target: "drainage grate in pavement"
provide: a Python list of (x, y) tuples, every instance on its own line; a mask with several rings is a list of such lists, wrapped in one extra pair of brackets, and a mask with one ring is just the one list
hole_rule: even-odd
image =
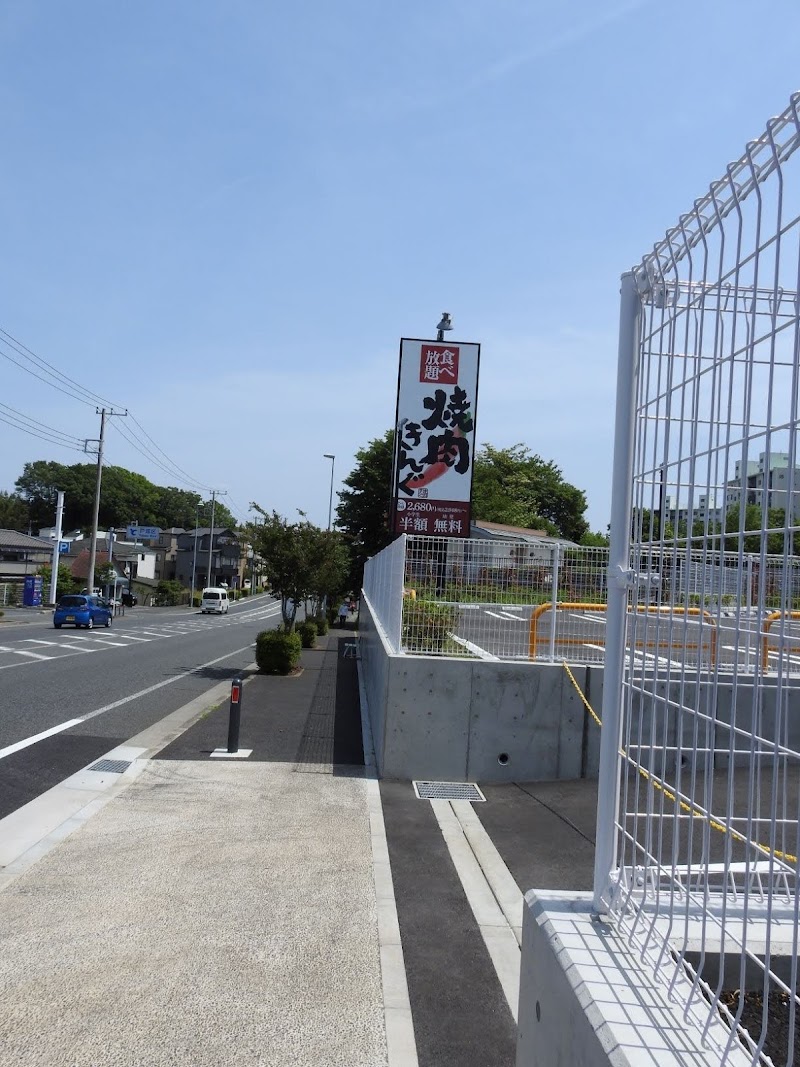
[(437, 799), (456, 800), (465, 800), (473, 802), (485, 802), (485, 798), (478, 786), (473, 783), (439, 782), (425, 781), (413, 781), (413, 786), (418, 799), (427, 800)]
[(103, 759), (88, 768), (90, 770), (100, 772), (122, 773), (128, 769), (131, 765), (132, 761), (124, 760)]

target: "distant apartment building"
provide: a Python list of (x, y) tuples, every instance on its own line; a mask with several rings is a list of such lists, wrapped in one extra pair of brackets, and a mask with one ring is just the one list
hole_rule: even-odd
[(732, 509), (738, 509), (743, 499), (746, 505), (754, 505), (768, 509), (792, 510), (796, 516), (800, 514), (800, 467), (790, 467), (788, 453), (760, 453), (758, 461), (748, 461), (745, 465), (740, 459), (735, 462), (734, 476), (712, 492), (697, 493), (697, 503), (691, 508), (687, 504), (678, 505), (676, 496), (671, 494), (665, 496), (665, 511), (667, 519), (675, 527), (683, 523), (687, 524), (708, 519), (709, 523), (723, 525), (726, 514)]

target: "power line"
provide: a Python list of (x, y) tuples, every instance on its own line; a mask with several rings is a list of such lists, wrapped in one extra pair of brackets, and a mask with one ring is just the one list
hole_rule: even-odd
[(63, 432), (47, 425), (40, 420), (27, 415), (8, 405), (0, 403), (0, 409), (2, 409), (13, 419), (34, 428), (48, 433), (63, 439), (70, 444), (81, 445), (82, 439)]
[(171, 467), (184, 476), (188, 483), (192, 483), (201, 488), (208, 490), (209, 487), (203, 485), (191, 476), (168, 457), (165, 453), (150, 436), (135, 417), (131, 414), (131, 420), (139, 429), (144, 436), (163, 457)]
[(48, 442), (78, 451), (82, 451), (82, 441), (72, 435), (68, 435), (26, 415), (7, 405), (0, 403), (0, 421), (11, 427)]
[[(27, 373), (74, 400), (89, 406), (99, 405), (114, 407), (111, 402), (86, 388), (29, 348), (0, 326), (0, 355)], [(141, 455), (169, 477), (197, 491), (210, 492), (210, 488), (191, 476), (169, 457), (147, 432), (138, 420), (130, 413), (130, 418), (149, 445), (133, 436), (118, 423), (112, 424), (124, 439)], [(4, 405), (0, 407), (24, 419), (29, 425), (16, 426), (30, 434), (63, 446), (83, 450), (79, 438), (72, 438), (24, 416)], [(22, 359), (17, 359), (4, 349), (9, 349)], [(17, 425), (7, 420), (3, 418), (10, 425)]]
[[(27, 359), (52, 378), (56, 378), (55, 382), (36, 374), (27, 367), (15, 360), (6, 353), (0, 352), (2, 354), (24, 370), (55, 388), (70, 395), (84, 403), (94, 405), (98, 403), (114, 407), (110, 402), (84, 387), (41, 357), (0, 327), (0, 341), (19, 355)], [(74, 396), (73, 390), (84, 396)]]
[(170, 478), (178, 481), (183, 484), (188, 485), (191, 489), (209, 492), (209, 488), (193, 479), (187, 477), (174, 465), (168, 466), (143, 442), (132, 436), (127, 429), (123, 428), (122, 424), (114, 423), (113, 428), (142, 456), (157, 467)]

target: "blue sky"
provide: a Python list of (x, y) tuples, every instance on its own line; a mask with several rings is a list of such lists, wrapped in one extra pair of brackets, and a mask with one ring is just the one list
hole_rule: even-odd
[[(327, 522), (330, 463), (322, 453), (336, 453), (336, 483), (352, 469), (354, 452), (392, 425), (400, 336), (431, 337), (443, 309), (454, 316), (453, 339), (483, 344), (476, 440), (502, 447), (523, 441), (587, 493), (591, 527), (605, 530), (609, 514), (619, 275), (640, 259), (798, 89), (799, 4), (588, 0), (556, 4), (525, 0), (347, 0), (279, 5), (240, 0), (118, 3), (5, 0), (0, 9), (0, 233), (0, 327), (92, 392), (130, 411), (171, 461), (202, 485), (226, 488), (233, 513), (245, 520), (250, 500), (294, 518), (299, 507), (321, 526)], [(64, 396), (0, 357), (0, 402), (79, 438), (97, 436), (95, 409)], [(80, 462), (84, 457), (0, 424), (0, 489), (10, 489), (28, 459)], [(112, 429), (106, 458), (163, 484), (178, 484)]]

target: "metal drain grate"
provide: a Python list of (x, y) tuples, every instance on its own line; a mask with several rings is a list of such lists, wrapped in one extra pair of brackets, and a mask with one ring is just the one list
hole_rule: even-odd
[(100, 772), (122, 773), (128, 769), (131, 765), (132, 761), (124, 760), (103, 759), (88, 768), (90, 770)]
[(472, 783), (419, 781), (413, 781), (413, 786), (418, 799), (427, 800), (437, 799), (456, 800), (465, 800), (473, 802), (485, 802), (485, 798), (478, 786)]

